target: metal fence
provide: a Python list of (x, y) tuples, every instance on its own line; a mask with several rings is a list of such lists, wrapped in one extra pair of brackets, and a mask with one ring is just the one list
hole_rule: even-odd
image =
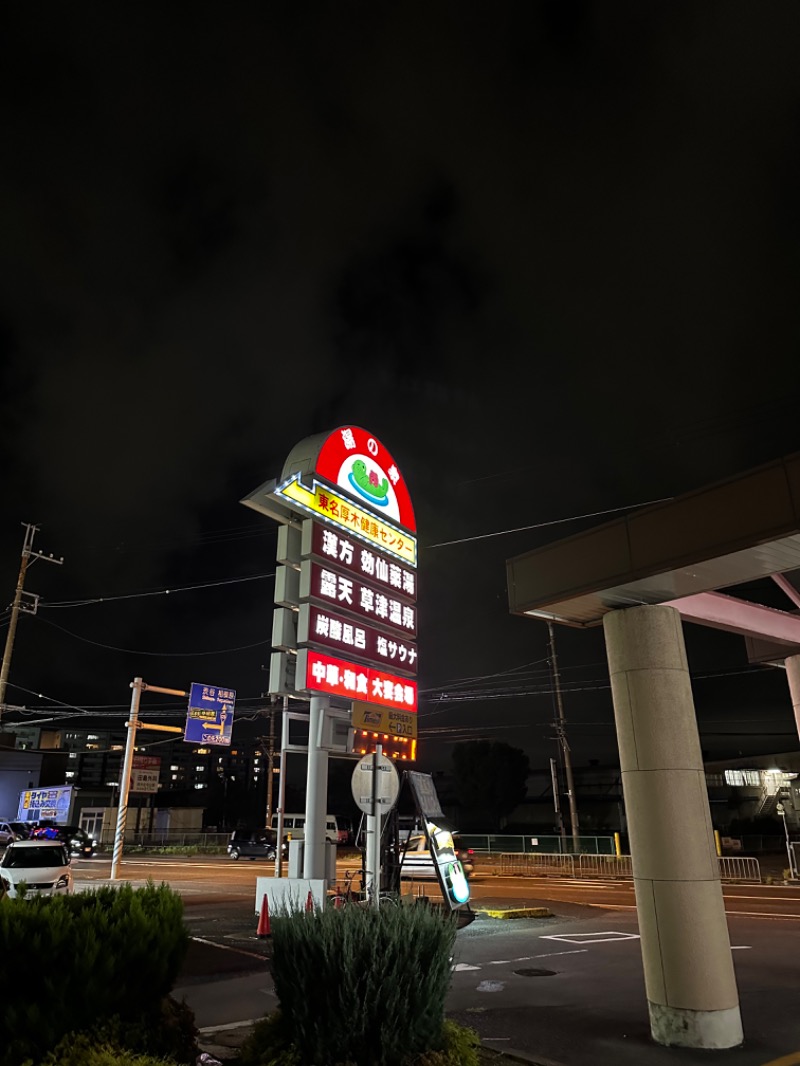
[[(536, 877), (559, 876), (574, 878), (632, 879), (632, 860), (630, 855), (585, 855), (573, 856), (554, 853), (546, 854), (535, 854), (507, 853), (494, 856), (496, 872), (503, 876), (525, 876)], [(760, 865), (757, 859), (750, 857), (735, 856), (731, 857), (719, 857), (720, 877), (725, 882), (747, 882), (762, 883)]]
[[(170, 831), (136, 832), (126, 828), (125, 839), (125, 847), (160, 848), (195, 848), (212, 851), (224, 849), (230, 839), (230, 833), (221, 833)], [(102, 847), (112, 848), (114, 841), (114, 830), (102, 834), (98, 842)]]
[(546, 876), (558, 875), (575, 878), (575, 857), (570, 855), (554, 854), (532, 854), (510, 853), (497, 856), (500, 865), (499, 874), (507, 876)]
[(762, 880), (759, 861), (753, 857), (733, 856), (720, 856), (719, 860), (721, 881), (740, 881), (761, 883)]
[(602, 878), (632, 878), (631, 857), (627, 855), (592, 855), (580, 854), (579, 859), (579, 876), (585, 878), (597, 877)]
[(472, 834), (458, 833), (460, 845), (479, 853), (502, 854), (596, 854), (614, 855), (615, 851), (615, 841), (613, 836), (580, 836), (577, 849), (571, 836), (563, 839), (557, 835), (544, 836), (526, 835)]

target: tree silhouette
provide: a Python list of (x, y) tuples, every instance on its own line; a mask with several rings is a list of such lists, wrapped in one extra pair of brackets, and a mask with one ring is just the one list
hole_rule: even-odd
[(455, 745), (453, 750), (454, 792), (461, 809), (459, 828), (465, 831), (486, 832), (499, 831), (502, 827), (502, 821), (524, 798), (527, 792), (526, 781), (529, 771), (529, 760), (524, 751), (502, 742), (471, 741)]

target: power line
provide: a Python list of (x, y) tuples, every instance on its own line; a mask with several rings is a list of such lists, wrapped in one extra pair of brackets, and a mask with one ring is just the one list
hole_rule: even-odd
[(170, 658), (184, 658), (230, 654), (270, 644), (270, 640), (263, 640), (246, 645), (232, 648), (187, 652), (161, 652), (130, 649), (109, 645), (83, 637), (47, 619), (39, 618), (39, 621), (55, 628), (79, 641), (108, 650), (131, 655)]
[(133, 599), (172, 595), (184, 592), (243, 583), (275, 577), (275, 572), (238, 578), (224, 579), (211, 582), (199, 583), (194, 585), (124, 594), (86, 598), (78, 600), (58, 601), (50, 602), (42, 601), (41, 606), (51, 608), (75, 607)]
[(623, 506), (541, 522), (522, 527), (512, 528), (424, 546), (424, 549), (430, 549), (458, 545), (524, 531), (543, 528), (585, 519), (603, 516), (672, 500), (674, 497), (670, 496)]

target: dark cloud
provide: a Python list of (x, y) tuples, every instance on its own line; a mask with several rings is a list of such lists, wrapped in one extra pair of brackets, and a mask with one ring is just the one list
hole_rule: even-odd
[[(792, 3), (655, 7), (554, 2), (493, 9), (297, 8), (51, 9), (45, 18), (22, 7), (6, 13), (0, 79), (4, 161), (0, 176), (0, 404), (5, 527), (0, 533), (0, 583), (12, 592), (23, 519), (43, 523), (42, 544), (68, 556), (67, 566), (40, 577), (52, 599), (254, 574), (271, 566), (272, 540), (237, 499), (279, 470), (289, 449), (306, 434), (348, 422), (367, 425), (391, 447), (412, 486), (424, 544), (467, 537), (674, 495), (797, 448), (792, 384), (796, 359), (800, 81), (794, 51), (800, 15)], [(504, 557), (575, 529), (572, 524), (422, 554), (424, 664), (430, 685), (541, 658), (542, 628), (507, 617)], [(123, 647), (183, 650), (252, 644), (269, 629), (268, 586), (182, 608), (140, 599), (84, 625), (83, 636)], [(137, 660), (78, 648), (38, 621), (21, 639), (13, 673), (74, 703), (131, 672)], [(567, 663), (598, 656), (596, 635), (564, 635)], [(241, 689), (259, 692), (259, 651), (237, 660)], [(584, 689), (588, 716), (609, 705), (601, 689)], [(209, 530), (241, 528), (249, 539), (208, 541)]]

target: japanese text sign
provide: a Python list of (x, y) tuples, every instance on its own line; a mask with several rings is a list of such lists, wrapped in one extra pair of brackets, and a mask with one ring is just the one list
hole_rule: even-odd
[(300, 599), (316, 598), (339, 609), (368, 619), (379, 625), (412, 637), (417, 633), (416, 607), (387, 592), (382, 591), (313, 560), (306, 560), (302, 563), (300, 575)]
[(406, 529), (414, 532), (416, 527), (413, 509), (407, 487), (395, 461), (384, 445), (367, 431), (357, 426), (344, 426), (330, 433), (317, 454), (314, 471), (324, 479), (336, 485), (358, 501), (397, 522)]
[(308, 520), (303, 523), (301, 554), (305, 557), (312, 555), (334, 562), (339, 567), (355, 573), (366, 580), (385, 587), (400, 594), (408, 600), (415, 601), (417, 597), (417, 574), (414, 570), (362, 543), (354, 540), (348, 533), (328, 528), (317, 522)]
[(184, 738), (185, 742), (221, 745), (230, 745), (235, 703), (235, 690), (194, 683), (191, 686)]
[(417, 649), (413, 643), (399, 636), (387, 635), (366, 624), (355, 621), (310, 604), (302, 604), (299, 612), (297, 632), (297, 643), (302, 644), (319, 644), (332, 648), (348, 657), (352, 655), (389, 668), (416, 675), (417, 671)]
[(332, 488), (314, 479), (312, 489), (308, 489), (299, 479), (299, 475), (294, 474), (285, 482), (275, 488), (274, 494), (293, 507), (347, 530), (352, 536), (404, 561), (412, 567), (416, 566), (417, 554), (417, 544), (414, 536), (379, 517), (368, 513)]
[(297, 655), (296, 688), (352, 699), (415, 713), (417, 709), (417, 687), (416, 682), (376, 669), (349, 662), (309, 649), (301, 649)]

